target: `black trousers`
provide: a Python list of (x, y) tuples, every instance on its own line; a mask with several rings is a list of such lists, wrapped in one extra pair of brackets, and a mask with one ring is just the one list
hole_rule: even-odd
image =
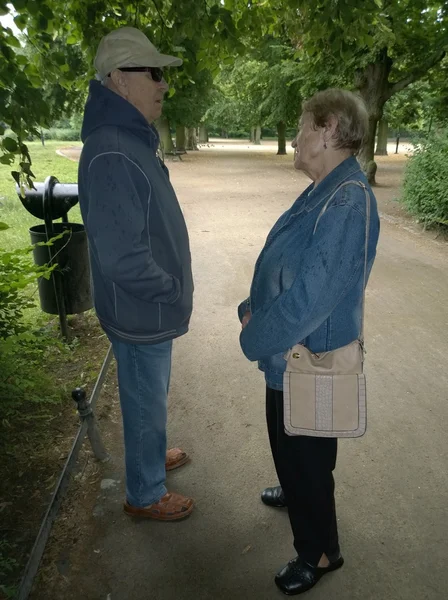
[(333, 471), (336, 465), (337, 449), (337, 439), (300, 436), (288, 436), (284, 430), (283, 405), (283, 392), (267, 388), (266, 395), (266, 410), (268, 430), (273, 457), (280, 484), (284, 492), (288, 508), (290, 521), (294, 537), (294, 545), (299, 557), (313, 565), (317, 565), (323, 553), (330, 557), (339, 552), (339, 548), (334, 493), (334, 484)]

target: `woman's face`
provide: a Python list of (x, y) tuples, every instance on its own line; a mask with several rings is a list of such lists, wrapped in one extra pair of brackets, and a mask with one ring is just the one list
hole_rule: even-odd
[(311, 113), (304, 113), (301, 118), (299, 124), (299, 131), (292, 143), (294, 150), (294, 167), (299, 170), (303, 170), (307, 173), (313, 172), (321, 155), (322, 155), (324, 148), (323, 128), (314, 128), (313, 119)]

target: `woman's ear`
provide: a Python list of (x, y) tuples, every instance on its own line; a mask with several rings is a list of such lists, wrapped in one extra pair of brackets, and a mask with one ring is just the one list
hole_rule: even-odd
[(324, 141), (327, 145), (333, 137), (334, 139), (338, 126), (338, 118), (334, 115), (330, 115), (326, 124), (324, 128)]

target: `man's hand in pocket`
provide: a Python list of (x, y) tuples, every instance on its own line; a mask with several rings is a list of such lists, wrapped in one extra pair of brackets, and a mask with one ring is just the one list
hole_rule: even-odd
[(250, 320), (251, 318), (251, 313), (250, 311), (246, 311), (243, 317), (242, 322), (242, 329), (244, 329)]

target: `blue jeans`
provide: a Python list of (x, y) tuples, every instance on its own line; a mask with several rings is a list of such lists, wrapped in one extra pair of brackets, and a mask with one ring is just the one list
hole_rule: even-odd
[(113, 350), (117, 364), (119, 390), (124, 432), (126, 475), (126, 495), (128, 503), (137, 507), (143, 507), (158, 501), (166, 494), (165, 479), (167, 404), (171, 367), (172, 340), (155, 345), (128, 344), (111, 338)]

